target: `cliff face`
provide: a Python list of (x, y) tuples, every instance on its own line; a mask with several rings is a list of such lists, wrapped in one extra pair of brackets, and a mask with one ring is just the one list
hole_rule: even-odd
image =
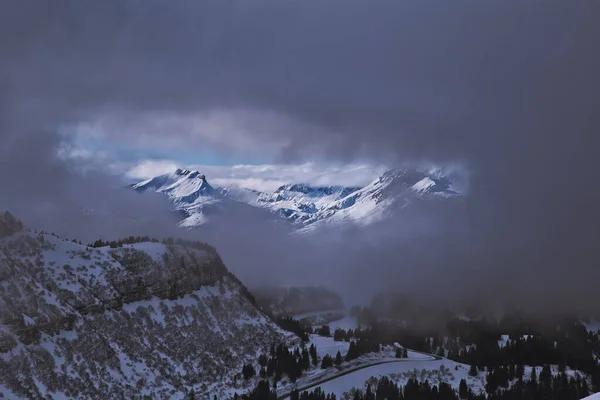
[(118, 248), (93, 248), (62, 240), (53, 236), (13, 232), (12, 236), (0, 239), (0, 382), (17, 397), (40, 398), (49, 395), (89, 398), (139, 398), (140, 394), (158, 398), (182, 398), (192, 387), (197, 394), (219, 393), (229, 386), (234, 387), (233, 377), (245, 361), (254, 360), (258, 351), (266, 351), (270, 344), (287, 340), (287, 336), (256, 308), (253, 299), (243, 285), (229, 273), (216, 252), (158, 243), (139, 243)]

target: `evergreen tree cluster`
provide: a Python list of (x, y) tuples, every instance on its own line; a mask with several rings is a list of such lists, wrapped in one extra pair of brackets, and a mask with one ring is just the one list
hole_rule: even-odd
[(285, 330), (293, 333), (297, 335), (302, 341), (307, 342), (309, 341), (309, 333), (312, 333), (312, 329), (307, 329), (307, 327), (302, 324), (297, 320), (293, 318), (288, 316), (289, 317), (279, 317), (274, 320), (278, 326)]
[(291, 382), (295, 382), (298, 378), (302, 376), (303, 372), (311, 368), (311, 364), (314, 366), (318, 364), (316, 347), (312, 344), (310, 349), (297, 347), (292, 352), (285, 344), (281, 344), (276, 347), (272, 346), (269, 357), (262, 355), (259, 358), (259, 363), (261, 367), (260, 374), (261, 378), (274, 378), (275, 382), (281, 380), (283, 376), (288, 376)]
[(215, 247), (210, 245), (207, 243), (199, 241), (195, 241), (178, 238), (175, 239), (171, 237), (162, 240), (162, 243), (169, 246), (176, 245), (182, 246), (198, 250), (205, 251), (209, 254), (218, 257), (218, 254)]
[(300, 394), (297, 390), (292, 391), (290, 396), (290, 400), (336, 400), (336, 396), (333, 394), (325, 394), (321, 388), (317, 388), (310, 392), (305, 391)]
[(88, 247), (98, 248), (99, 247), (109, 247), (114, 248), (123, 247), (124, 244), (131, 244), (144, 242), (148, 242), (159, 243), (157, 239), (146, 236), (131, 236), (118, 240), (108, 241), (104, 241), (100, 238), (92, 243), (88, 244)]
[(361, 328), (351, 329), (345, 330), (338, 327), (334, 332), (333, 336), (335, 341), (343, 341), (350, 342), (352, 339), (365, 338), (365, 339), (376, 336), (373, 333), (371, 328), (359, 329)]
[(364, 354), (368, 353), (381, 351), (381, 345), (369, 339), (362, 339), (362, 338), (355, 341), (350, 341), (350, 344), (348, 352), (345, 357), (346, 361), (354, 360)]
[[(577, 400), (589, 395), (589, 390), (586, 381), (579, 376), (570, 379), (564, 372), (556, 376), (552, 377), (549, 367), (544, 367), (538, 379), (534, 373), (529, 380), (518, 379), (509, 387), (504, 388), (499, 385), (492, 390), (492, 386), (502, 383), (504, 378), (501, 374), (494, 372), (488, 375), (488, 381), (486, 387), (487, 394), (473, 393), (463, 378), (460, 382), (458, 391), (454, 389), (448, 384), (443, 382), (438, 385), (431, 385), (428, 381), (420, 382), (412, 378), (403, 386), (397, 384), (385, 376), (379, 379), (373, 387), (369, 385), (365, 391), (354, 391), (352, 400)], [(335, 399), (334, 395), (328, 396), (319, 389), (309, 392), (300, 393), (296, 392), (292, 393), (291, 399)]]
[(396, 355), (395, 353), (396, 358), (408, 358), (408, 352), (406, 348), (404, 348), (398, 347), (396, 350)]
[(212, 246), (204, 242), (187, 240), (179, 238), (176, 239), (169, 237), (160, 241), (158, 239), (145, 236), (130, 236), (125, 238), (117, 240), (107, 241), (100, 239), (97, 240), (92, 243), (88, 244), (88, 247), (98, 248), (99, 247), (108, 247), (115, 248), (122, 247), (126, 244), (132, 244), (146, 242), (161, 243), (165, 245), (179, 245), (198, 250), (202, 250), (214, 256), (217, 255), (216, 249)]
[[(377, 343), (390, 344), (397, 342), (402, 343), (405, 347), (424, 352), (435, 353), (455, 361), (481, 368), (486, 367), (497, 368), (501, 366), (516, 369), (525, 365), (541, 367), (546, 364), (557, 365), (563, 370), (568, 367), (591, 375), (594, 388), (600, 389), (600, 367), (596, 360), (600, 355), (600, 338), (597, 332), (588, 332), (578, 320), (563, 320), (542, 324), (526, 318), (507, 315), (500, 321), (489, 322), (484, 319), (468, 321), (452, 318), (441, 327), (424, 331), (419, 331), (391, 322), (374, 322), (366, 329), (353, 331), (353, 336), (367, 338)], [(344, 338), (343, 332), (335, 332), (334, 338)], [(501, 346), (502, 335), (509, 335), (508, 340), (503, 340)], [(471, 372), (476, 375), (476, 370)]]
[(275, 388), (271, 388), (268, 380), (264, 380), (259, 381), (257, 385), (250, 393), (239, 396), (236, 392), (233, 400), (277, 400), (277, 396)]
[(333, 358), (328, 354), (326, 354), (323, 358), (321, 363), (321, 367), (322, 369), (326, 369), (332, 367), (333, 365)]
[[(356, 391), (352, 400), (459, 400), (457, 393), (451, 386), (445, 383), (441, 383), (439, 387), (430, 385), (428, 381), (420, 383), (413, 379), (409, 380), (405, 386), (399, 386), (387, 377), (381, 377), (375, 387), (367, 386), (366, 391)], [(335, 399), (335, 395), (326, 395), (318, 388), (311, 392), (305, 392), (300, 395), (294, 391), (289, 399), (317, 399), (322, 400)], [(479, 397), (471, 397), (472, 400), (479, 400)]]
[(250, 364), (245, 364), (242, 369), (242, 373), (244, 380), (248, 380), (256, 375), (256, 371), (254, 367)]
[(341, 355), (340, 351), (338, 351), (335, 357), (336, 358), (333, 358), (328, 354), (325, 355), (322, 360), (321, 367), (323, 369), (329, 368), (335, 365), (337, 367), (341, 366), (343, 362), (343, 358)]
[(573, 336), (554, 339), (537, 335), (521, 335), (514, 339), (509, 339), (501, 348), (498, 344), (499, 337), (481, 335), (474, 341), (467, 351), (465, 347), (459, 348), (455, 346), (449, 346), (448, 358), (462, 363), (493, 367), (516, 365), (526, 365), (541, 366), (547, 364), (566, 366), (591, 374), (598, 370), (598, 366), (593, 354), (599, 352), (597, 334), (584, 335), (580, 340), (574, 341)]
[(324, 325), (319, 328), (315, 330), (315, 333), (320, 336), (326, 337), (330, 337), (331, 335), (331, 331), (329, 326), (328, 325)]
[(586, 397), (590, 394), (587, 381), (579, 375), (570, 378), (563, 372), (553, 377), (549, 366), (545, 365), (542, 369), (538, 376), (534, 368), (528, 380), (524, 380), (519, 378), (508, 388), (506, 388), (506, 372), (498, 373), (496, 369), (492, 372), (488, 373), (486, 386), (487, 400), (505, 400), (520, 399), (543, 400), (576, 400)]

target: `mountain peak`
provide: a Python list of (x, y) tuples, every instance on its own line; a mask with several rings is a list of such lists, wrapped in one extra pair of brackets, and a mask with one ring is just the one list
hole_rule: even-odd
[(186, 176), (191, 179), (198, 177), (201, 180), (206, 180), (206, 178), (204, 174), (202, 174), (198, 171), (193, 171), (186, 169), (179, 169), (179, 168), (175, 171), (175, 175), (180, 176)]
[(442, 169), (428, 169), (409, 167), (389, 170), (366, 186), (313, 185), (306, 182), (287, 183), (270, 192), (264, 192), (253, 190), (238, 190), (232, 191), (221, 188), (214, 189), (200, 172), (187, 169), (178, 169), (173, 173), (156, 177), (133, 186), (135, 190), (160, 192), (169, 197), (177, 209), (185, 213), (186, 221), (185, 226), (196, 226), (206, 222), (210, 213), (229, 207), (237, 202), (267, 210), (299, 227), (306, 227), (316, 222), (344, 223), (344, 221), (352, 221), (367, 224), (375, 221), (386, 213), (386, 209), (395, 203), (405, 204), (414, 197), (425, 199), (431, 197), (448, 197), (461, 194), (460, 188), (455, 189), (454, 176)]
[(153, 191), (163, 193), (167, 195), (174, 201), (180, 203), (191, 204), (200, 200), (201, 198), (208, 199), (220, 196), (220, 193), (211, 186), (206, 179), (205, 175), (198, 171), (194, 171), (187, 169), (178, 169), (172, 174), (162, 175), (137, 184), (132, 186), (135, 190), (143, 192), (148, 191)]

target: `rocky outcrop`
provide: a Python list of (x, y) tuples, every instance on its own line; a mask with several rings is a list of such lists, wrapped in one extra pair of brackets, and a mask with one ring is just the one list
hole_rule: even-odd
[(246, 288), (227, 270), (216, 252), (176, 244), (138, 243), (116, 248), (105, 247), (93, 248), (62, 240), (54, 236), (25, 233), (0, 239), (0, 386), (8, 387), (18, 398), (44, 398), (58, 391), (68, 398), (102, 399), (107, 398), (138, 398), (141, 392), (153, 398), (182, 398), (192, 387), (201, 398), (235, 385), (233, 378), (245, 362), (255, 359), (257, 352), (267, 351), (271, 344), (286, 340), (283, 332), (254, 305), (254, 300)]
[(21, 221), (16, 219), (10, 212), (6, 211), (4, 214), (0, 213), (0, 238), (10, 236), (23, 230), (23, 225)]

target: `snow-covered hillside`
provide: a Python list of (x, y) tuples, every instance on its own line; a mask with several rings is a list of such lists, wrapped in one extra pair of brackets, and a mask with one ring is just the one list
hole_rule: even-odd
[[(367, 386), (376, 387), (377, 378), (386, 377), (400, 385), (404, 385), (412, 378), (421, 382), (428, 381), (433, 385), (438, 385), (442, 382), (449, 384), (453, 389), (458, 390), (460, 382), (463, 378), (471, 390), (476, 394), (485, 393), (486, 377), (486, 371), (481, 371), (475, 376), (469, 376), (469, 370), (471, 366), (446, 359), (435, 360), (427, 359), (413, 359), (409, 358), (398, 362), (386, 363), (358, 370), (349, 374), (341, 376), (318, 386), (326, 393), (333, 393), (339, 398), (353, 399), (352, 391), (357, 389), (365, 391)], [(570, 378), (583, 375), (580, 371), (566, 370), (566, 376)], [(534, 367), (524, 366), (524, 376), (527, 378), (531, 376)], [(553, 376), (559, 375), (558, 366), (552, 366), (551, 371)], [(510, 387), (517, 383), (516, 379), (509, 382)], [(539, 374), (541, 369), (537, 367), (535, 372)]]
[(172, 174), (163, 175), (132, 185), (136, 191), (153, 191), (165, 194), (169, 197), (177, 210), (184, 212), (185, 218), (180, 224), (189, 227), (205, 224), (217, 208), (225, 213), (234, 203), (243, 204), (266, 210), (284, 220), (291, 222), (300, 232), (307, 233), (326, 225), (340, 225), (347, 222), (364, 225), (382, 220), (392, 212), (392, 207), (406, 208), (414, 201), (424, 201), (434, 198), (442, 199), (463, 194), (451, 175), (440, 169), (425, 170), (413, 168), (402, 168), (388, 171), (365, 187), (321, 186), (312, 186), (308, 184), (291, 183), (280, 187), (273, 192), (268, 192), (239, 188), (213, 188), (199, 171), (179, 170)]
[(228, 390), (244, 363), (253, 360), (273, 343), (292, 341), (290, 335), (280, 329), (255, 306), (253, 298), (237, 278), (229, 273), (213, 248), (202, 244), (170, 245), (152, 242), (126, 244), (121, 247), (88, 247), (50, 235), (21, 230), (20, 226), (14, 224), (0, 240), (0, 387), (5, 398), (41, 398), (51, 394), (53, 399), (80, 398), (133, 398), (140, 395), (166, 399), (182, 399), (192, 387), (202, 398)]

